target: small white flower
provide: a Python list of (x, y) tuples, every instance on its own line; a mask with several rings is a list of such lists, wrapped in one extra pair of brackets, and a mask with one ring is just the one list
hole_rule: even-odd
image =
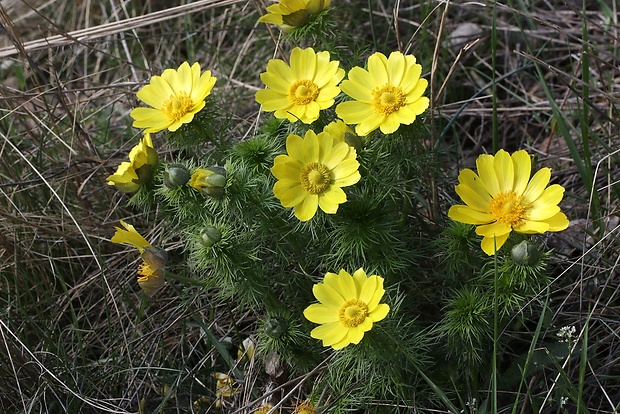
[(576, 328), (573, 326), (564, 326), (558, 331), (557, 336), (561, 338), (561, 342), (567, 342), (571, 340), (574, 336), (576, 332)]

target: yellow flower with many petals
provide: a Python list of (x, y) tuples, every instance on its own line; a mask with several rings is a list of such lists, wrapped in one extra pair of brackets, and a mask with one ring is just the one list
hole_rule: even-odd
[(268, 62), (266, 72), (261, 73), (260, 78), (268, 88), (256, 92), (256, 101), (262, 105), (263, 109), (268, 112), (274, 112), (275, 117), (281, 119), (287, 119), (291, 122), (301, 121), (308, 124), (318, 119), (320, 110), (326, 109), (334, 105), (334, 99), (340, 92), (338, 85), (344, 76), (344, 70), (339, 67), (339, 61), (330, 61), (329, 52), (325, 51), (316, 53), (312, 48), (302, 49), (297, 47), (292, 50), (290, 58), (290, 66), (280, 59), (272, 59)]
[(118, 167), (115, 173), (107, 177), (108, 185), (113, 185), (120, 191), (128, 193), (138, 191), (141, 186), (151, 179), (154, 170), (158, 162), (158, 154), (154, 148), (150, 134), (146, 133), (138, 145), (132, 148), (129, 155), (129, 162), (122, 162)]
[(360, 178), (359, 163), (356, 159), (356, 150), (343, 142), (335, 144), (330, 134), (322, 132), (318, 136), (310, 129), (303, 138), (294, 134), (288, 136), (286, 146), (288, 155), (283, 154), (276, 157), (271, 171), (278, 180), (274, 186), (274, 194), (281, 202), (284, 207), (294, 207), (295, 216), (301, 221), (310, 220), (315, 214), (319, 206), (325, 213), (333, 214), (337, 211), (339, 204), (346, 202), (347, 198), (341, 187), (349, 186), (358, 182)]
[(152, 108), (141, 107), (133, 109), (130, 115), (134, 120), (133, 126), (137, 128), (146, 128), (146, 132), (156, 132), (166, 129), (170, 131), (175, 131), (184, 124), (192, 121), (195, 114), (199, 112), (205, 105), (205, 99), (210, 93), (217, 79), (211, 76), (211, 71), (206, 71), (201, 74), (200, 63), (195, 63), (191, 66), (185, 61), (177, 70), (171, 68), (164, 70), (161, 76), (154, 76), (150, 79), (150, 83), (146, 85), (137, 93), (137, 97)]
[(342, 82), (340, 89), (355, 100), (340, 103), (336, 108), (337, 115), (348, 124), (355, 124), (357, 134), (363, 137), (378, 128), (386, 135), (395, 132), (401, 124), (409, 125), (428, 108), (430, 102), (428, 98), (422, 96), (427, 87), (428, 83), (425, 79), (420, 78), (422, 67), (416, 63), (416, 58), (412, 55), (404, 55), (399, 52), (392, 52), (388, 58), (378, 51), (368, 58), (368, 70), (357, 67), (352, 68), (348, 74), (348, 79)]
[(123, 228), (115, 227), (116, 231), (111, 241), (118, 244), (128, 244), (137, 248), (144, 262), (139, 267), (137, 272), (138, 276), (138, 282), (143, 291), (150, 296), (165, 284), (164, 275), (164, 270), (167, 259), (167, 254), (165, 250), (153, 246), (142, 236), (136, 231), (133, 225), (128, 224), (121, 220), (120, 222)]
[(383, 283), (384, 279), (378, 275), (367, 276), (364, 270), (360, 267), (352, 276), (343, 269), (338, 274), (332, 273), (327, 273), (323, 282), (313, 285), (313, 293), (320, 303), (311, 305), (304, 310), (304, 316), (310, 321), (321, 325), (311, 331), (312, 338), (323, 340), (323, 346), (330, 346), (336, 350), (341, 349), (352, 343), (358, 344), (366, 332), (373, 328), (373, 323), (378, 322), (385, 318), (389, 311), (389, 305), (379, 303), (384, 295)]
[(268, 13), (260, 17), (258, 21), (277, 25), (286, 30), (297, 28), (304, 26), (315, 18), (323, 11), (330, 7), (330, 0), (280, 0), (277, 4), (273, 4), (266, 9)]
[(562, 198), (565, 190), (562, 186), (555, 184), (548, 187), (552, 170), (543, 167), (531, 177), (531, 158), (525, 150), (516, 151), (511, 155), (501, 149), (495, 156), (484, 154), (479, 156), (476, 162), (478, 174), (469, 169), (462, 170), (458, 176), (459, 184), (454, 188), (465, 204), (452, 206), (447, 215), (455, 221), (476, 225), (476, 233), (483, 237), (481, 246), (483, 251), (492, 256), (507, 240), (511, 231), (527, 234), (562, 231), (567, 228), (569, 223), (567, 218), (558, 205)]

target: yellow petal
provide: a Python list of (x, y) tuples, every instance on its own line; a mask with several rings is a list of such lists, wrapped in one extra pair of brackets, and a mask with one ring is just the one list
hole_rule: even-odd
[(495, 174), (498, 179), (499, 189), (500, 192), (507, 192), (513, 190), (514, 176), (514, 167), (512, 159), (508, 153), (503, 150), (499, 150), (496, 154), (494, 158), (494, 166)]
[(124, 228), (115, 227), (116, 231), (111, 240), (113, 243), (122, 244), (128, 244), (133, 246), (138, 249), (141, 254), (146, 247), (150, 247), (152, 245), (147, 241), (135, 230), (134, 225), (128, 224), (121, 220), (120, 223)]
[(481, 247), (484, 252), (489, 256), (494, 255), (496, 251), (500, 249), (508, 238), (509, 234), (510, 233), (494, 237), (484, 237), (481, 243)]
[(448, 216), (451, 219), (462, 223), (471, 224), (477, 225), (490, 223), (493, 219), (493, 216), (489, 213), (481, 212), (472, 208), (468, 206), (458, 205), (454, 205), (449, 209)]
[(294, 211), (295, 216), (301, 221), (304, 222), (310, 220), (315, 214), (318, 208), (318, 195), (308, 194), (303, 200), (303, 201), (295, 206)]
[(331, 214), (335, 214), (340, 204), (344, 203), (347, 199), (346, 195), (342, 189), (335, 186), (331, 186), (330, 189), (324, 192), (318, 196), (318, 200), (319, 206), (324, 213)]
[(387, 64), (387, 68), (389, 83), (393, 85), (400, 85), (403, 78), (405, 72), (406, 64), (405, 58), (403, 54), (399, 52), (392, 52), (389, 57)]
[(341, 341), (347, 335), (348, 329), (340, 324), (340, 322), (330, 323), (321, 325), (313, 329), (310, 334), (312, 338), (319, 339), (323, 341), (323, 346), (330, 346)]
[(386, 317), (389, 312), (390, 308), (389, 305), (385, 304), (380, 304), (378, 305), (369, 313), (368, 318), (374, 322), (377, 322), (382, 320)]
[(482, 225), (476, 227), (476, 234), (486, 237), (500, 236), (506, 234), (510, 233), (512, 229), (510, 225), (505, 223), (497, 222), (488, 224)]
[(324, 305), (329, 308), (339, 309), (345, 301), (344, 297), (332, 286), (337, 286), (337, 283), (335, 281), (330, 284), (325, 283), (325, 281), (328, 277), (328, 275), (338, 276), (332, 273), (328, 273), (322, 283), (315, 284), (312, 289), (314, 296)]
[(522, 195), (526, 188), (530, 178), (531, 172), (531, 159), (529, 154), (524, 150), (520, 150), (513, 153), (511, 157), (513, 162), (514, 170), (514, 177), (513, 189), (514, 193), (518, 196)]
[(550, 179), (551, 174), (551, 170), (548, 168), (542, 168), (534, 174), (534, 175), (527, 186), (523, 194), (523, 202), (528, 204), (532, 203), (539, 198), (548, 184)]
[(338, 308), (330, 308), (321, 304), (311, 304), (305, 309), (303, 313), (306, 319), (313, 323), (322, 324), (337, 322), (339, 321)]
[(378, 86), (382, 86), (389, 83), (389, 80), (387, 68), (387, 58), (381, 52), (376, 52), (368, 58), (368, 71), (372, 77), (374, 85)]
[(496, 174), (494, 166), (494, 157), (490, 155), (486, 154), (482, 154), (477, 158), (476, 162), (478, 174), (481, 180), (482, 184), (485, 188), (488, 193), (493, 196), (497, 195), (500, 191), (500, 187), (497, 175)]
[[(473, 209), (485, 213), (487, 213), (489, 205), (489, 200), (486, 199), (470, 187), (464, 184), (460, 184), (455, 187), (455, 191), (463, 201), (467, 205)], [(486, 196), (486, 190), (484, 194)]]
[(569, 226), (569, 221), (564, 213), (560, 212), (554, 216), (544, 221), (549, 225), (548, 231), (552, 232), (556, 232), (564, 230)]
[(549, 225), (548, 223), (539, 221), (525, 220), (523, 224), (519, 226), (514, 228), (514, 230), (520, 233), (529, 234), (543, 233), (548, 231)]

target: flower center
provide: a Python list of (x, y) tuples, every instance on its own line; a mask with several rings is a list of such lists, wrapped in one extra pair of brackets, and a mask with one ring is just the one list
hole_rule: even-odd
[(525, 220), (527, 207), (521, 204), (523, 196), (517, 196), (512, 190), (507, 192), (503, 192), (494, 197), (489, 204), (489, 211), (497, 222), (508, 224), (513, 228), (519, 226)]
[(339, 311), (339, 319), (342, 324), (346, 327), (351, 328), (355, 327), (361, 324), (365, 320), (368, 315), (368, 308), (367, 304), (357, 299), (352, 299), (345, 302), (341, 307)]
[(154, 274), (156, 270), (150, 266), (150, 265), (145, 262), (143, 262), (143, 263), (139, 265), (137, 272), (138, 276), (138, 282), (144, 281), (148, 281), (149, 278)]
[(194, 103), (186, 92), (182, 92), (171, 96), (163, 103), (162, 107), (162, 111), (167, 118), (172, 121), (178, 121), (185, 115), (193, 109)]
[(290, 86), (288, 96), (289, 101), (296, 105), (305, 105), (311, 102), (316, 100), (319, 94), (319, 89), (317, 85), (313, 82), (309, 80), (301, 80), (295, 82)]
[(371, 92), (372, 98), (371, 103), (375, 112), (380, 114), (389, 115), (399, 110), (405, 103), (405, 96), (401, 88), (388, 84), (381, 87), (377, 87)]
[(330, 170), (323, 164), (316, 162), (305, 164), (300, 173), (300, 179), (302, 188), (311, 194), (320, 194), (329, 188), (331, 181)]

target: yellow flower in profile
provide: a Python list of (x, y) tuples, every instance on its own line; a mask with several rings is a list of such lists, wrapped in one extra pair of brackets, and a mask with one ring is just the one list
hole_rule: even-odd
[(132, 148), (129, 155), (129, 162), (123, 162), (117, 167), (117, 171), (113, 174), (107, 177), (108, 185), (113, 185), (120, 191), (128, 193), (138, 191), (141, 186), (151, 179), (154, 170), (158, 162), (158, 155), (153, 146), (152, 140), (149, 133), (146, 133), (138, 145)]
[(268, 13), (260, 17), (258, 21), (277, 25), (285, 30), (302, 27), (311, 21), (323, 11), (330, 7), (330, 0), (281, 0), (277, 3), (266, 8)]
[(256, 94), (256, 101), (262, 105), (264, 111), (273, 112), (276, 118), (287, 119), (291, 122), (301, 121), (308, 124), (318, 119), (320, 110), (326, 109), (334, 105), (334, 99), (340, 92), (339, 83), (343, 78), (345, 73), (343, 69), (339, 68), (339, 61), (330, 61), (329, 52), (325, 51), (316, 53), (312, 48), (302, 49), (295, 46), (290, 57), (290, 66), (280, 59), (272, 59), (268, 62), (266, 71), (260, 74), (261, 79), (268, 89), (259, 90)]
[(137, 272), (139, 285), (144, 292), (150, 296), (165, 284), (164, 276), (167, 259), (167, 254), (165, 250), (153, 246), (137, 232), (133, 225), (128, 224), (121, 220), (120, 224), (125, 228), (115, 227), (116, 231), (111, 240), (113, 243), (122, 244), (128, 244), (138, 249), (143, 262), (139, 267)]
[(355, 132), (354, 130), (341, 120), (336, 120), (327, 125), (323, 128), (323, 132), (330, 134), (334, 140), (335, 143), (344, 142), (355, 148), (359, 151), (361, 149), (362, 143), (359, 136)]
[(154, 76), (150, 79), (150, 83), (137, 92), (137, 97), (152, 108), (141, 107), (133, 109), (130, 115), (134, 120), (133, 126), (137, 128), (146, 128), (146, 132), (154, 133), (166, 129), (170, 131), (175, 131), (184, 124), (192, 121), (195, 114), (199, 112), (205, 105), (205, 99), (210, 93), (216, 81), (208, 70), (201, 74), (200, 63), (195, 63), (191, 66), (185, 61), (177, 70), (169, 68), (164, 71), (161, 76)]
[(356, 150), (343, 142), (335, 144), (333, 138), (328, 134), (323, 132), (317, 136), (313, 131), (309, 129), (303, 138), (294, 134), (288, 136), (286, 146), (288, 155), (278, 155), (275, 159), (271, 171), (278, 180), (274, 186), (273, 192), (285, 208), (294, 207), (294, 214), (301, 221), (310, 220), (315, 214), (319, 206), (325, 213), (335, 214), (340, 204), (346, 202), (347, 198), (341, 187), (349, 186), (358, 182), (360, 178), (359, 163), (356, 159)]
[(479, 156), (476, 162), (478, 174), (469, 169), (465, 169), (460, 172), (455, 190), (465, 204), (452, 206), (447, 215), (455, 221), (476, 225), (476, 234), (483, 236), (481, 247), (486, 254), (492, 255), (503, 246), (512, 231), (527, 234), (562, 231), (567, 228), (569, 223), (567, 218), (558, 205), (562, 198), (565, 190), (562, 186), (555, 184), (548, 187), (552, 170), (543, 167), (531, 177), (531, 158), (525, 150), (516, 151), (511, 155), (500, 149), (495, 156), (484, 154)]
[(320, 303), (308, 306), (304, 311), (304, 315), (309, 321), (320, 325), (311, 331), (312, 338), (323, 340), (323, 346), (330, 346), (336, 350), (341, 349), (352, 343), (358, 344), (366, 332), (373, 328), (373, 322), (378, 322), (385, 318), (390, 309), (388, 305), (379, 303), (385, 292), (383, 288), (383, 278), (377, 275), (367, 276), (364, 270), (360, 267), (352, 276), (343, 269), (337, 274), (327, 272), (323, 282), (313, 285), (313, 293)]
[(357, 134), (363, 137), (378, 128), (386, 135), (395, 132), (401, 124), (409, 125), (428, 108), (430, 102), (428, 98), (422, 96), (427, 87), (428, 82), (420, 77), (422, 69), (421, 65), (416, 64), (416, 58), (412, 55), (404, 55), (399, 52), (392, 52), (388, 58), (378, 51), (368, 58), (368, 70), (357, 67), (352, 68), (348, 74), (348, 79), (342, 82), (340, 89), (355, 100), (340, 103), (336, 108), (337, 115), (348, 124), (355, 124)]

